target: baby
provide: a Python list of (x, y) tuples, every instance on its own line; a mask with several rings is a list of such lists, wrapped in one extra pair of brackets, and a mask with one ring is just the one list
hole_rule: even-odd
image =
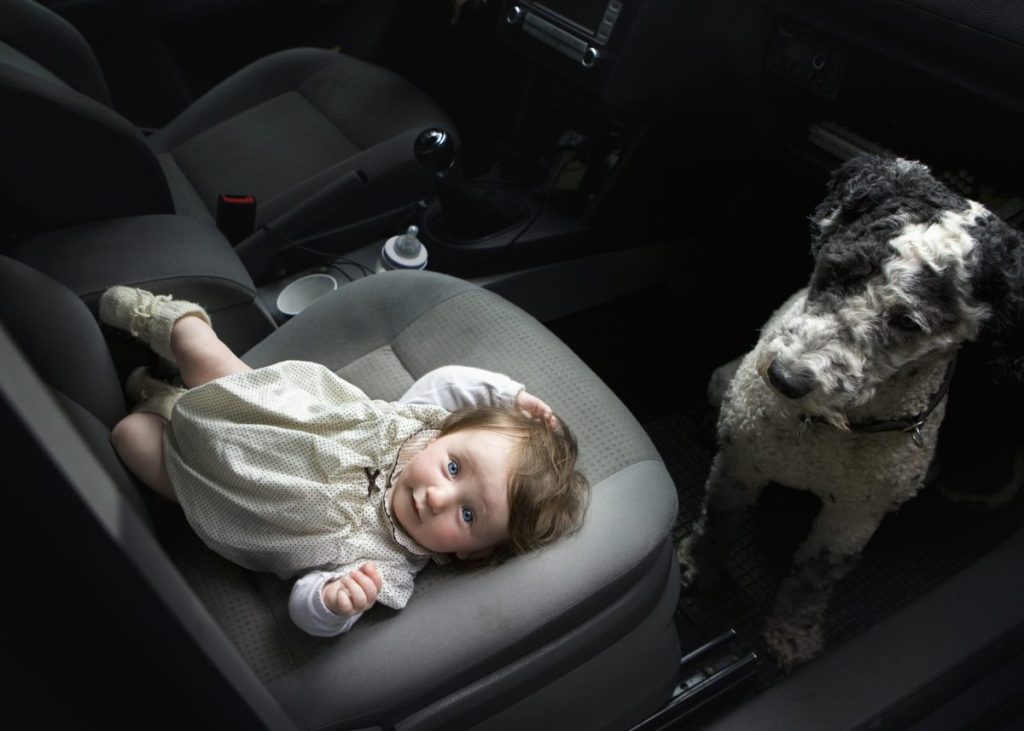
[(588, 484), (576, 467), (577, 447), (573, 435), (544, 402), (504, 375), (452, 365), (426, 374), (396, 403), (374, 400), (323, 366), (312, 362), (287, 361), (253, 371), (215, 335), (208, 316), (200, 305), (127, 287), (112, 287), (100, 299), (100, 320), (131, 333), (176, 366), (188, 391), (154, 379), (141, 368), (132, 373), (125, 387), (130, 399), (139, 403), (112, 431), (112, 444), (124, 463), (143, 483), (181, 506), (190, 525), (211, 549), (247, 568), (297, 579), (289, 601), (289, 613), (299, 628), (318, 636), (344, 633), (377, 601), (397, 609), (404, 607), (412, 593), (414, 575), (432, 559), (494, 563), (551, 543), (579, 527), (587, 504)]

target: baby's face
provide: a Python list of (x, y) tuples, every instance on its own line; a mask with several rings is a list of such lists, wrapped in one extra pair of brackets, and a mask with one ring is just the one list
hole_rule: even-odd
[(488, 554), (492, 548), (508, 538), (509, 511), (507, 493), (507, 479), (509, 458), (515, 443), (510, 436), (486, 430), (464, 430), (438, 438), (411, 460), (395, 480), (390, 494), (392, 513), (406, 533), (422, 547), (437, 553), (454, 553), (460, 558), (478, 558)]

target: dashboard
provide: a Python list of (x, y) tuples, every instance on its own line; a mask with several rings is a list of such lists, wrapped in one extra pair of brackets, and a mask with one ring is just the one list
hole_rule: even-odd
[(736, 119), (744, 119), (827, 168), (858, 150), (889, 152), (924, 160), (949, 173), (946, 180), (968, 195), (994, 205), (1011, 223), (1024, 224), (1019, 206), (1018, 162), (1023, 159), (1024, 95), (1020, 82), (1024, 71), (1024, 7), (1012, 0), (983, 0), (967, 3), (951, 0), (726, 0), (504, 0), (499, 13), (499, 36), (516, 51), (591, 96), (603, 109), (647, 121), (671, 114), (683, 117), (706, 113), (709, 97)]
[(736, 1), (686, 3), (669, 0), (504, 0), (500, 13), (499, 32), (503, 40), (572, 83), (600, 97), (603, 102), (614, 107), (675, 93), (714, 62), (714, 47), (724, 39)]
[(803, 24), (812, 32), (830, 36), (833, 44), (888, 56), (897, 63), (921, 69), (1024, 111), (1016, 77), (1005, 70), (1024, 66), (1024, 8), (1012, 0), (982, 0), (965, 3), (948, 0), (741, 0), (676, 2), (672, 0), (502, 0), (502, 37), (525, 53), (566, 73), (569, 78), (598, 92), (608, 94), (608, 81), (616, 80), (620, 88), (643, 83), (642, 74), (665, 75), (677, 80), (686, 78), (697, 66), (748, 65), (751, 57), (736, 51), (737, 44), (763, 51), (772, 45), (776, 26), (787, 21)]

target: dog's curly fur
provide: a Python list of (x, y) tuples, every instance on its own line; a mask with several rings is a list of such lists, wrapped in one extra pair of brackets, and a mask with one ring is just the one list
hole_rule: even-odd
[[(685, 585), (710, 582), (742, 513), (770, 482), (813, 492), (823, 504), (781, 587), (763, 634), (780, 663), (790, 668), (820, 653), (823, 643), (822, 621), (834, 583), (850, 569), (884, 517), (920, 490), (935, 451), (952, 361), (964, 343), (981, 339), (991, 346), (993, 369), (1003, 379), (1022, 380), (1024, 347), (1019, 329), (1024, 321), (1024, 250), (1019, 233), (979, 204), (953, 193), (936, 180), (925, 165), (910, 160), (863, 156), (847, 163), (831, 174), (825, 198), (812, 215), (811, 244), (814, 266), (810, 282), (777, 310), (762, 330), (759, 341), (731, 376), (726, 365), (711, 380), (728, 383), (718, 420), (718, 450), (706, 486), (705, 504), (699, 518), (676, 547)], [(923, 417), (918, 430), (906, 428)]]

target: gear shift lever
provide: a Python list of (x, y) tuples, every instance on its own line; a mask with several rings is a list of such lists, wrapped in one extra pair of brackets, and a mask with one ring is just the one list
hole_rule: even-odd
[(415, 139), (414, 154), (419, 162), (436, 173), (438, 180), (438, 193), (441, 209), (441, 218), (445, 231), (457, 239), (475, 240), (508, 228), (525, 216), (525, 210), (521, 201), (502, 194), (503, 190), (484, 191), (473, 186), (465, 178), (458, 162), (454, 140), (447, 132), (439, 128), (432, 128), (424, 131)]
[(445, 130), (438, 128), (433, 128), (423, 131), (416, 139), (414, 145), (414, 153), (418, 161), (423, 165), (441, 175), (446, 174), (455, 162), (456, 153), (455, 144), (451, 137)]

